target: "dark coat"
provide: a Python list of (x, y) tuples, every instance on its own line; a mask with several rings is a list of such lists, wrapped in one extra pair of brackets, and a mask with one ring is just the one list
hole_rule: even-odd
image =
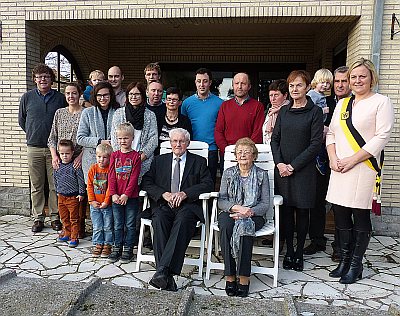
[[(193, 207), (193, 209), (200, 220), (204, 221), (202, 209), (199, 199), (199, 194), (210, 192), (213, 190), (213, 182), (208, 168), (206, 159), (197, 155), (187, 152), (185, 167), (181, 183), (180, 190), (186, 193), (187, 197), (183, 202), (181, 206), (189, 207)], [(172, 159), (173, 155), (171, 153), (158, 156), (155, 157), (148, 172), (143, 176), (142, 183), (143, 190), (146, 190), (151, 200), (151, 209), (160, 206), (168, 203), (163, 199), (162, 194), (171, 191)]]
[(317, 106), (307, 97), (308, 102), (304, 108), (292, 108), (293, 102), (288, 105), (281, 108), (273, 132), (271, 139), (271, 147), (275, 164), (281, 163), (290, 164), (294, 167), (294, 173), (288, 177), (280, 177), (278, 169), (275, 167), (275, 183), (279, 194), (283, 196), (283, 204), (287, 206), (291, 206), (299, 208), (310, 208), (314, 207), (316, 195), (316, 184), (315, 159), (322, 146), (323, 126), (322, 110)]

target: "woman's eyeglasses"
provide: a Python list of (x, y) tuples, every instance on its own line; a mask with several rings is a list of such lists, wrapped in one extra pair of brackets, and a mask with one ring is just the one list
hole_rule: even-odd
[(107, 94), (96, 94), (96, 98), (101, 99), (103, 98), (106, 99), (110, 98), (110, 93), (105, 93)]

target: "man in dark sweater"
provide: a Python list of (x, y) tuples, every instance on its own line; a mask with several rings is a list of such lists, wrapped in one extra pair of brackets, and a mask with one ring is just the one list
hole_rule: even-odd
[(44, 64), (38, 64), (32, 71), (32, 78), (37, 87), (22, 95), (19, 108), (19, 124), (26, 134), (28, 167), (30, 178), (32, 209), (32, 213), (34, 217), (34, 223), (32, 227), (32, 232), (40, 232), (44, 226), (45, 210), (44, 212), (45, 200), (45, 189), (46, 175), (48, 180), (49, 192), (48, 204), (51, 220), (51, 225), (54, 230), (61, 230), (62, 226), (59, 217), (57, 207), (57, 198), (54, 186), (53, 177), (52, 157), (47, 144), (54, 116), (56, 110), (67, 105), (63, 94), (50, 88), (55, 79), (55, 76), (51, 68)]

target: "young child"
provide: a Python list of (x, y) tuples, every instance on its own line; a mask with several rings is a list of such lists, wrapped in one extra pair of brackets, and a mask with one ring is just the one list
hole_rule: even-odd
[(131, 148), (134, 134), (134, 129), (131, 123), (127, 122), (118, 126), (116, 131), (118, 144), (120, 145), (120, 150), (113, 152), (110, 159), (109, 184), (110, 195), (112, 196), (112, 205), (114, 225), (114, 243), (112, 251), (108, 259), (111, 262), (115, 262), (121, 259), (121, 262), (129, 262), (133, 257), (133, 247), (135, 235), (135, 221), (139, 206), (139, 190), (138, 181), (141, 165), (141, 161), (140, 154)]
[[(329, 91), (333, 82), (333, 76), (331, 72), (327, 69), (322, 68), (317, 71), (316, 72), (312, 81), (311, 85), (313, 89), (308, 92), (307, 95), (310, 96), (313, 102), (322, 109), (323, 113), (323, 122), (325, 123), (329, 112), (329, 108), (327, 104), (325, 93)], [(324, 132), (324, 141), (321, 147), (321, 149), (316, 159), (316, 167), (321, 174), (325, 175), (327, 171), (328, 158), (325, 146), (325, 137), (328, 129), (325, 125)]]
[(93, 231), (92, 244), (93, 242), (92, 256), (106, 258), (110, 255), (113, 242), (113, 218), (110, 193), (108, 187), (108, 180), (110, 156), (112, 154), (113, 150), (111, 146), (107, 144), (99, 144), (96, 149), (96, 159), (97, 163), (91, 166), (88, 172), (87, 187), (88, 199), (90, 206), (90, 213), (92, 221)]
[(76, 247), (79, 242), (78, 238), (79, 224), (79, 203), (83, 200), (86, 193), (86, 188), (83, 173), (81, 168), (75, 169), (73, 165), (74, 144), (71, 140), (61, 139), (58, 144), (58, 151), (61, 161), (58, 170), (54, 170), (53, 172), (55, 188), (58, 196), (58, 207), (60, 216), (63, 226), (63, 232), (58, 236), (58, 241), (63, 242), (68, 242), (70, 247)]
[(103, 72), (99, 70), (95, 70), (91, 72), (89, 76), (88, 85), (85, 90), (83, 94), (83, 97), (86, 102), (89, 102), (91, 91), (92, 91), (94, 86), (100, 82), (101, 82), (105, 80), (105, 76)]

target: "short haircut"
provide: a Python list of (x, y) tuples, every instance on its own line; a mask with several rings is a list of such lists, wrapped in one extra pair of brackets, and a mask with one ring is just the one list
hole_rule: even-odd
[(187, 142), (188, 144), (190, 141), (190, 134), (186, 129), (182, 128), (175, 128), (169, 131), (169, 138), (172, 139), (173, 135), (176, 134), (183, 134), (185, 139)]
[(314, 77), (311, 82), (312, 89), (313, 88), (315, 88), (318, 83), (325, 82), (329, 82), (332, 86), (333, 80), (333, 76), (330, 70), (323, 68), (321, 68), (315, 72)]
[(112, 154), (113, 150), (113, 148), (108, 144), (99, 144), (96, 148), (96, 154), (107, 154), (105, 155), (110, 156)]
[(43, 63), (38, 63), (32, 70), (32, 79), (34, 83), (35, 81), (35, 76), (39, 74), (49, 74), (51, 78), (51, 82), (55, 82), (55, 75), (53, 70), (47, 65)]
[(153, 62), (155, 63), (151, 63), (147, 64), (145, 68), (144, 69), (144, 73), (145, 75), (147, 71), (149, 71), (153, 70), (157, 71), (158, 74), (161, 75), (161, 69), (158, 62)]
[(104, 73), (100, 70), (93, 70), (89, 75), (89, 79), (92, 80), (92, 79), (95, 75), (100, 76), (102, 76), (104, 80), (105, 78), (105, 77)]
[(121, 123), (118, 127), (117, 125), (116, 131), (117, 133), (121, 132), (123, 133), (127, 133), (131, 135), (132, 136), (134, 136), (134, 129), (133, 125), (129, 122), (123, 122), (125, 123)]
[(98, 83), (93, 89), (90, 98), (90, 102), (93, 106), (100, 107), (100, 105), (98, 101), (96, 96), (100, 90), (105, 88), (109, 90), (110, 96), (110, 100), (109, 107), (115, 109), (119, 108), (120, 106), (116, 99), (114, 91), (110, 83), (106, 81), (105, 81)]
[(68, 82), (65, 86), (65, 88), (71, 86), (71, 87), (75, 87), (77, 90), (80, 96), (81, 95), (82, 95), (83, 92), (81, 84), (78, 82)]
[(234, 77), (239, 74), (242, 74), (247, 76), (248, 84), (252, 85), (251, 84), (251, 80), (249, 74), (246, 72), (238, 72), (234, 74), (233, 79), (234, 81)]
[(347, 73), (349, 69), (347, 66), (341, 66), (337, 68), (334, 71), (334, 76), (338, 73)]
[(305, 82), (307, 86), (310, 85), (311, 81), (311, 77), (309, 73), (307, 71), (303, 70), (293, 70), (289, 75), (287, 79), (287, 83), (289, 84), (294, 81), (297, 77), (299, 77)]
[(274, 81), (269, 85), (269, 91), (280, 91), (283, 95), (288, 94), (289, 94), (287, 81), (283, 79), (279, 79)]
[(167, 96), (171, 94), (177, 94), (179, 98), (180, 101), (182, 98), (182, 93), (180, 89), (176, 87), (169, 87), (166, 91), (166, 96)]
[(58, 143), (58, 148), (61, 147), (70, 147), (70, 148), (73, 152), (75, 147), (72, 141), (67, 139), (61, 139)]
[(246, 146), (251, 148), (253, 153), (254, 160), (256, 160), (258, 157), (258, 150), (254, 142), (254, 141), (247, 137), (243, 138), (241, 138), (235, 143), (235, 147), (234, 152), (236, 157), (238, 147), (241, 146)]
[(154, 83), (158, 83), (159, 84), (163, 87), (163, 85), (161, 81), (159, 80), (151, 80), (153, 81), (149, 82), (146, 89), (148, 90), (150, 85)]
[(348, 78), (350, 81), (350, 75), (352, 71), (356, 68), (360, 66), (364, 66), (370, 71), (371, 79), (371, 88), (375, 87), (378, 83), (378, 77), (374, 64), (370, 60), (362, 58), (360, 58), (360, 59), (354, 62), (349, 68), (348, 74)]
[(130, 103), (129, 102), (129, 94), (132, 89), (136, 87), (139, 91), (141, 95), (142, 99), (142, 103), (144, 103), (146, 100), (146, 88), (144, 84), (140, 82), (131, 82), (127, 87), (125, 92), (126, 94), (126, 104)]
[(197, 75), (198, 74), (207, 74), (209, 78), (210, 82), (212, 79), (212, 74), (211, 70), (210, 70), (206, 68), (199, 68), (196, 72), (195, 74)]

